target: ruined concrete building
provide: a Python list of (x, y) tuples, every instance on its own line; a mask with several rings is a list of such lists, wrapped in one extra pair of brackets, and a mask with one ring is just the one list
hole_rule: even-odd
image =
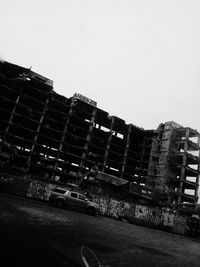
[[(199, 132), (190, 128), (185, 128), (173, 122), (162, 124), (155, 130), (145, 130), (132, 124), (126, 124), (125, 121), (115, 116), (111, 116), (105, 111), (98, 108), (96, 102), (78, 94), (68, 98), (58, 94), (54, 91), (52, 81), (28, 69), (6, 62), (0, 62), (0, 120), (1, 152), (0, 157), (2, 174), (8, 173), (13, 176), (33, 176), (60, 183), (77, 183), (77, 177), (96, 164), (101, 172), (129, 181), (132, 185), (136, 184), (169, 192), (172, 203), (181, 203), (185, 202), (196, 203), (198, 198), (199, 170)], [(6, 149), (11, 151), (12, 156), (6, 153)], [(7, 164), (10, 159), (11, 165)]]
[(173, 202), (178, 203), (188, 202), (189, 203), (196, 203), (198, 199), (199, 173), (199, 132), (188, 127), (183, 127), (173, 122), (168, 122), (159, 126), (156, 137), (153, 141), (152, 145), (151, 154), (148, 171), (148, 185), (158, 189), (169, 191)]

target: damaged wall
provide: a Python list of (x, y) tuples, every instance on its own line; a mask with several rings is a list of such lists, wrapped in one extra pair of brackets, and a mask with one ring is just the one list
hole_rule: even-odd
[[(170, 193), (171, 203), (176, 203), (180, 204), (185, 202), (192, 203), (196, 203), (198, 199), (199, 174), (200, 160), (200, 146), (199, 148), (200, 140), (200, 136), (198, 132), (188, 127), (183, 127), (172, 122), (159, 125), (157, 138), (154, 138), (152, 145), (152, 149), (149, 163), (147, 184), (150, 186)], [(188, 190), (192, 193), (188, 194)]]

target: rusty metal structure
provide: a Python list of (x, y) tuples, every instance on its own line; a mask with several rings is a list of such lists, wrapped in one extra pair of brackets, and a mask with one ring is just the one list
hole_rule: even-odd
[[(151, 189), (170, 193), (170, 203), (196, 203), (198, 199), (199, 167), (199, 136), (198, 132), (189, 128), (185, 128), (174, 123), (165, 123), (156, 130), (145, 130), (132, 124), (126, 124), (125, 121), (115, 116), (111, 116), (105, 111), (98, 108), (96, 102), (79, 94), (69, 98), (60, 95), (54, 91), (52, 81), (28, 69), (6, 62), (0, 62), (0, 134), (1, 142), (0, 147), (1, 175), (24, 176), (33, 176), (50, 182), (79, 184), (81, 175), (95, 165), (98, 166), (100, 172), (119, 179), (128, 181), (130, 185), (130, 192), (140, 197), (145, 188), (146, 195), (151, 194)], [(193, 195), (187, 193), (186, 190), (193, 190)], [(191, 139), (195, 137), (197, 139), (195, 144)], [(192, 151), (196, 151), (198, 155), (194, 156)]]

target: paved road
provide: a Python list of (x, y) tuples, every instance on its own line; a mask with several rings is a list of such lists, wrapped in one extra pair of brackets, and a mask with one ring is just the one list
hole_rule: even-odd
[(31, 266), (57, 266), (83, 266), (80, 251), (81, 246), (85, 245), (93, 249), (98, 256), (102, 264), (113, 266), (158, 266), (200, 266), (200, 243), (199, 241), (177, 235), (143, 227), (103, 217), (93, 217), (86, 214), (68, 210), (58, 209), (41, 202), (0, 194), (0, 266)]

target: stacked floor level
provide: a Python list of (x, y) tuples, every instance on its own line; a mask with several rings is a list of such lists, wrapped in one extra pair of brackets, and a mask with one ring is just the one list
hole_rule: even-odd
[(149, 164), (148, 177), (148, 185), (155, 188), (168, 192), (169, 192), (171, 198), (171, 202), (179, 204), (185, 202), (196, 203), (198, 199), (199, 173), (199, 162), (200, 164), (199, 155), (199, 134), (197, 131), (187, 127), (185, 128), (173, 122), (159, 125), (157, 137), (153, 141), (151, 156)]
[(52, 82), (46, 78), (29, 70), (7, 62), (1, 62), (0, 67), (0, 129), (1, 139), (5, 142), (12, 144), (17, 147), (21, 165), (12, 166), (17, 172), (21, 168), (27, 174), (63, 183), (70, 182), (76, 183), (81, 174), (96, 164), (100, 171), (140, 184), (145, 184), (152, 142), (152, 137), (156, 134), (155, 131), (148, 131), (130, 124), (127, 125), (124, 120), (114, 116), (110, 116), (107, 112), (100, 109), (93, 105), (91, 101), (86, 101), (75, 96), (67, 98), (56, 93), (53, 89)]

